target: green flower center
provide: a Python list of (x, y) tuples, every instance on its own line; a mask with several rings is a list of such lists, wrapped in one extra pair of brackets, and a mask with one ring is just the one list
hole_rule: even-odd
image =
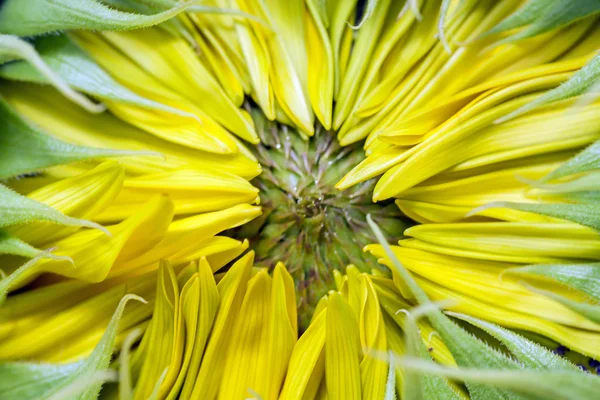
[(368, 181), (343, 191), (337, 190), (334, 185), (353, 167), (365, 158), (360, 147), (340, 147), (334, 134), (317, 125), (315, 136), (308, 139), (290, 128), (266, 120), (259, 111), (252, 111), (261, 142), (255, 149), (255, 154), (263, 168), (262, 174), (251, 183), (260, 189), (263, 216), (237, 230), (237, 236), (249, 239), (256, 254), (256, 262), (259, 266), (274, 267), (278, 261), (284, 262), (296, 282), (300, 325), (306, 327), (320, 298), (335, 286), (332, 270), (344, 270), (346, 266), (352, 264), (363, 272), (381, 268), (376, 260), (362, 252), (364, 245), (377, 242), (366, 222), (366, 218), (369, 213), (385, 231), (387, 237), (398, 239), (409, 224), (393, 202), (374, 204), (371, 199), (375, 180)]

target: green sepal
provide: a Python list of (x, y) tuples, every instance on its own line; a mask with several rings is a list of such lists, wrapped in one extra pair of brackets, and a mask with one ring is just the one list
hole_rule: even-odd
[[(201, 1), (171, 2), (159, 2), (170, 7), (150, 14), (143, 14), (115, 9), (98, 0), (29, 0), (25, 2), (21, 0), (5, 0), (0, 8), (0, 32), (22, 36), (32, 36), (74, 29), (99, 30), (129, 30), (147, 27), (159, 24), (169, 20), (187, 9), (197, 12), (216, 13), (235, 15), (255, 20), (258, 18), (236, 10), (204, 6)], [(118, 2), (133, 8), (140, 5), (138, 1), (132, 0)], [(155, 0), (149, 9), (155, 9), (158, 4)]]
[(569, 221), (600, 231), (600, 203), (596, 202), (573, 204), (562, 204), (558, 203), (544, 204), (521, 203), (509, 202), (494, 202), (478, 209), (486, 208), (506, 208), (529, 212)]
[(574, 74), (565, 82), (556, 88), (547, 92), (533, 101), (521, 107), (505, 116), (498, 119), (494, 123), (501, 123), (526, 113), (541, 106), (557, 101), (570, 98), (584, 94), (595, 86), (600, 80), (600, 55), (597, 55), (587, 64)]
[(520, 335), (511, 331), (489, 322), (478, 319), (467, 315), (451, 312), (445, 312), (450, 316), (467, 322), (483, 330), (504, 344), (511, 353), (521, 362), (527, 367), (538, 369), (549, 369), (579, 371), (579, 368), (565, 359), (555, 354), (544, 347), (527, 339)]
[[(480, 385), (487, 385), (492, 386), (507, 393), (508, 391), (518, 393), (522, 398), (542, 400), (551, 399), (555, 400), (588, 399), (596, 398), (600, 390), (600, 378), (588, 373), (561, 370), (557, 371), (524, 370), (520, 371), (503, 370), (447, 367), (413, 357), (395, 357), (395, 362), (405, 369), (423, 374), (441, 376), (455, 380), (461, 380), (467, 382), (476, 382)], [(488, 400), (499, 399), (504, 399), (507, 397), (496, 397), (492, 395), (472, 397), (473, 398)]]
[(67, 364), (58, 364), (19, 362), (10, 362), (0, 363), (0, 397), (4, 400), (28, 400), (47, 399), (58, 393), (68, 392), (68, 387), (88, 378), (90, 384), (81, 388), (73, 398), (84, 400), (97, 399), (102, 384), (91, 378), (97, 373), (107, 369), (112, 355), (119, 322), (127, 302), (134, 299), (146, 303), (141, 297), (130, 294), (123, 297), (118, 306), (103, 336), (90, 356), (83, 360)]
[(600, 11), (600, 2), (596, 0), (529, 0), (527, 3), (486, 33), (484, 36), (506, 32), (518, 28), (523, 28), (521, 31), (501, 41), (500, 43), (511, 42), (527, 38), (566, 26), (584, 18), (598, 14)]
[(68, 84), (61, 79), (55, 71), (46, 64), (31, 44), (15, 36), (0, 34), (0, 65), (6, 65), (6, 63), (18, 60), (24, 60), (23, 64), (27, 65), (34, 71), (45, 79), (45, 81), (51, 84), (67, 98), (90, 112), (97, 113), (106, 110), (102, 104), (96, 104), (86, 97), (72, 89)]
[(55, 209), (46, 205), (21, 195), (3, 185), (0, 184), (0, 227), (10, 226), (24, 224), (36, 221), (44, 221), (62, 225), (88, 227), (102, 230), (106, 232), (105, 228), (95, 223), (88, 221), (67, 216)]
[(540, 276), (554, 280), (564, 285), (578, 290), (588, 295), (595, 300), (600, 301), (600, 263), (587, 263), (585, 264), (577, 264), (533, 265), (509, 269), (506, 273), (525, 275), (531, 275)]
[(38, 255), (42, 251), (11, 235), (4, 231), (0, 230), (0, 254), (7, 254), (20, 256), (25, 257), (32, 258)]
[(555, 170), (543, 178), (541, 182), (547, 182), (551, 180), (589, 171), (594, 170), (600, 170), (600, 140), (594, 143), (572, 158)]
[(550, 291), (537, 288), (526, 283), (522, 282), (523, 285), (527, 287), (530, 291), (546, 296), (560, 303), (566, 307), (569, 308), (593, 322), (600, 324), (600, 306), (598, 305), (589, 304), (575, 301)]

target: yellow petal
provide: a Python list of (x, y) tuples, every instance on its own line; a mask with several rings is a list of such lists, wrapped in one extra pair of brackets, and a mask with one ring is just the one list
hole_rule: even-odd
[(199, 213), (222, 210), (240, 204), (254, 202), (258, 196), (258, 189), (254, 188), (248, 181), (234, 174), (205, 169), (179, 169), (179, 170), (127, 178), (124, 182), (123, 188), (111, 206), (104, 209), (94, 220), (99, 222), (116, 221), (126, 218), (138, 207), (154, 195), (158, 193), (168, 192), (173, 201), (175, 209), (175, 214), (184, 214)]
[[(115, 162), (106, 162), (89, 171), (75, 177), (61, 180), (42, 187), (29, 193), (27, 197), (55, 208), (63, 213), (72, 217), (84, 219), (92, 219), (111, 203), (120, 191), (124, 176), (123, 168)], [(5, 228), (6, 231), (35, 246), (59, 239), (77, 230), (77, 228), (67, 227), (60, 227), (56, 225), (42, 222), (34, 222), (26, 225)]]
[(368, 276), (364, 276), (361, 283), (362, 301), (362, 305), (360, 313), (360, 335), (364, 356), (360, 364), (362, 393), (362, 398), (382, 398), (385, 396), (388, 371), (389, 366), (387, 361), (381, 359), (381, 354), (386, 352), (387, 348), (386, 334), (382, 315), (379, 302), (373, 285)]
[(357, 329), (357, 320), (349, 305), (340, 294), (330, 291), (327, 309), (325, 351), (325, 368), (327, 391), (327, 398), (331, 400), (342, 399), (360, 399), (362, 391), (361, 386), (360, 363), (360, 344)]
[(308, 79), (308, 94), (313, 109), (317, 117), (321, 123), (327, 130), (331, 129), (333, 109), (334, 73), (333, 55), (329, 38), (325, 27), (318, 14), (314, 0), (309, 0), (307, 3), (308, 10), (305, 17), (306, 33), (306, 48), (309, 62), (307, 67)]
[[(141, 373), (134, 392), (134, 399), (147, 399), (152, 392), (155, 385), (164, 370), (168, 368), (167, 376), (171, 379), (177, 376), (179, 370), (178, 366), (181, 361), (181, 353), (183, 345), (183, 336), (180, 332), (183, 328), (183, 320), (178, 318), (180, 297), (176, 276), (172, 268), (168, 263), (164, 263), (159, 270), (155, 305), (152, 317), (152, 321), (142, 340), (148, 343)], [(161, 385), (159, 392), (163, 398), (165, 391), (169, 390), (173, 382), (166, 378)]]
[(204, 152), (167, 142), (123, 122), (108, 113), (93, 115), (73, 106), (52, 88), (29, 84), (6, 82), (2, 87), (2, 95), (22, 115), (52, 135), (66, 142), (93, 147), (141, 151), (145, 153), (152, 152), (153, 155), (122, 157), (118, 159), (125, 167), (127, 171), (137, 174), (162, 172), (166, 169), (174, 169), (184, 167), (198, 167), (202, 169), (217, 169), (230, 172), (243, 177), (251, 179), (260, 173), (260, 167), (257, 162), (240, 153), (229, 155), (222, 155)]
[(157, 196), (131, 217), (119, 224), (107, 228), (111, 236), (95, 230), (84, 230), (49, 245), (55, 248), (54, 254), (70, 258), (61, 260), (49, 259), (35, 259), (14, 271), (11, 275), (1, 282), (2, 290), (13, 290), (28, 282), (43, 272), (49, 272), (90, 282), (100, 282), (106, 278), (114, 264), (129, 259), (146, 251), (157, 243), (164, 235), (173, 215), (173, 206), (167, 196)]
[[(190, 336), (190, 350), (186, 345), (186, 356), (189, 357), (189, 366), (186, 372), (182, 369), (180, 376), (183, 381), (183, 385), (179, 398), (184, 399), (189, 399), (199, 370), (206, 345), (219, 305), (219, 293), (212, 272), (211, 267), (205, 259), (201, 259), (198, 270), (199, 292), (199, 303), (196, 307), (196, 314), (190, 316), (187, 331)], [(195, 328), (193, 324), (194, 318), (196, 319)]]
[(279, 397), (282, 400), (292, 400), (311, 399), (315, 397), (325, 373), (325, 355), (324, 351), (326, 334), (326, 319), (327, 313), (326, 309), (322, 309), (317, 315), (317, 309), (308, 328), (301, 336), (294, 347), (289, 363), (288, 369), (285, 381)]
[(238, 317), (245, 294), (248, 281), (250, 277), (254, 256), (254, 252), (249, 252), (233, 265), (218, 284), (218, 288), (221, 301), (205, 352), (190, 398), (215, 398), (219, 390), (222, 377), (229, 372), (224, 370), (226, 360), (224, 355), (226, 350), (231, 344), (231, 339), (234, 333), (233, 328)]

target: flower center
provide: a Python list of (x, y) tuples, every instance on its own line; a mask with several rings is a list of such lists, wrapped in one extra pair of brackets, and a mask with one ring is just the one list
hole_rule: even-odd
[(340, 147), (334, 134), (317, 125), (315, 136), (309, 139), (288, 127), (266, 120), (258, 110), (252, 110), (254, 121), (262, 142), (255, 149), (255, 154), (263, 168), (262, 174), (251, 183), (260, 189), (263, 216), (237, 230), (237, 236), (249, 239), (256, 254), (257, 265), (273, 268), (279, 260), (284, 263), (294, 278), (297, 292), (300, 327), (307, 327), (317, 302), (329, 290), (335, 288), (332, 270), (343, 270), (350, 263), (363, 272), (381, 268), (376, 260), (364, 254), (362, 250), (365, 244), (377, 242), (366, 222), (368, 213), (385, 231), (387, 237), (398, 239), (409, 224), (393, 202), (374, 204), (371, 199), (375, 181), (368, 181), (343, 191), (337, 190), (334, 186), (349, 170), (365, 158), (360, 147)]

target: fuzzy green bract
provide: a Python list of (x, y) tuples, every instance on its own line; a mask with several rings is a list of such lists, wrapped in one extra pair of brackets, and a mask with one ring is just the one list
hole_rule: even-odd
[(542, 182), (547, 182), (551, 180), (589, 171), (596, 170), (600, 170), (600, 141), (597, 141), (591, 145), (551, 173), (543, 178)]
[(0, 254), (8, 254), (15, 255), (32, 258), (39, 254), (41, 251), (21, 240), (1, 230), (0, 231)]
[[(16, 362), (0, 363), (0, 397), (4, 400), (33, 400), (49, 398), (58, 393), (69, 393), (71, 398), (82, 400), (91, 400), (97, 398), (103, 383), (94, 382), (90, 385), (81, 385), (81, 381), (91, 381), (94, 374), (107, 369), (111, 359), (120, 318), (128, 301), (135, 300), (147, 303), (141, 297), (129, 294), (122, 298), (102, 338), (90, 356), (83, 360), (74, 363), (64, 364), (55, 364)], [(77, 393), (72, 393), (68, 390), (71, 385), (78, 387)]]
[(541, 106), (557, 101), (570, 98), (581, 95), (593, 88), (600, 82), (600, 55), (597, 55), (586, 65), (564, 83), (556, 88), (548, 92), (531, 102), (496, 121), (498, 124), (521, 115)]
[(96, 223), (67, 216), (53, 208), (28, 198), (17, 193), (3, 185), (0, 185), (0, 227), (24, 224), (36, 221), (44, 221), (64, 225), (88, 227), (100, 229), (104, 231), (106, 230)]
[(521, 362), (527, 367), (538, 369), (552, 369), (563, 370), (578, 371), (580, 369), (565, 359), (553, 353), (542, 346), (527, 339), (520, 335), (492, 323), (475, 318), (467, 315), (450, 312), (445, 313), (469, 323), (483, 330), (504, 344), (511, 353)]
[(150, 15), (139, 14), (117, 10), (97, 0), (29, 0), (25, 2), (18, 0), (5, 0), (0, 10), (0, 32), (24, 36), (30, 36), (54, 32), (69, 29), (81, 29), (104, 30), (133, 29), (155, 25), (171, 18), (196, 2), (188, 2), (179, 4), (167, 10)]
[(517, 28), (525, 28), (501, 42), (514, 41), (534, 36), (572, 23), (576, 21), (600, 12), (600, 1), (596, 0), (529, 0), (525, 5), (492, 29), (486, 35), (505, 32)]
[(83, 95), (77, 92), (61, 79), (56, 72), (45, 63), (32, 45), (24, 40), (12, 35), (4, 35), (0, 34), (0, 65), (5, 65), (16, 60), (24, 60), (22, 63), (26, 65), (34, 71), (47, 82), (51, 84), (67, 98), (89, 111), (94, 113), (104, 111), (104, 106), (100, 104), (96, 104)]
[(529, 275), (540, 276), (557, 281), (564, 285), (580, 291), (588, 295), (593, 299), (600, 302), (600, 263), (587, 263), (585, 264), (566, 264), (544, 265), (533, 265), (510, 269), (506, 273), (517, 274), (525, 276)]
[(591, 228), (600, 231), (600, 203), (594, 202), (579, 204), (537, 204), (523, 203), (501, 202), (488, 204), (488, 208), (507, 208), (534, 213), (571, 221)]

